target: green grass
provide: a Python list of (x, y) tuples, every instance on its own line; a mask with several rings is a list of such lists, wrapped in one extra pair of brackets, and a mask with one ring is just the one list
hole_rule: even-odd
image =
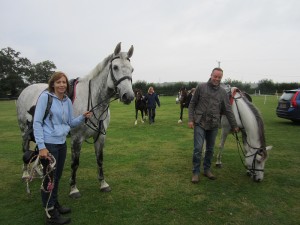
[[(195, 185), (190, 182), (192, 165), (193, 131), (187, 127), (187, 110), (184, 111), (184, 121), (181, 125), (177, 123), (179, 116), (179, 105), (175, 105), (175, 97), (163, 97), (161, 99), (161, 107), (157, 109), (156, 123), (151, 126), (147, 123), (134, 126), (134, 104), (124, 105), (116, 101), (111, 104), (111, 123), (107, 133), (106, 145), (104, 152), (104, 170), (106, 178), (112, 189), (111, 193), (104, 193), (100, 192), (97, 176), (95, 155), (92, 145), (85, 143), (83, 145), (77, 177), (77, 183), (82, 195), (80, 199), (75, 200), (68, 197), (69, 189), (68, 181), (70, 173), (70, 149), (60, 187), (60, 196), (61, 202), (72, 207), (72, 224), (107, 225), (134, 225), (150, 225), (217, 224), (300, 224), (300, 211), (299, 140), (300, 126), (287, 120), (277, 118), (275, 112), (277, 98), (273, 96), (264, 97), (253, 96), (253, 102), (260, 110), (264, 118), (267, 144), (273, 146), (266, 163), (264, 180), (260, 183), (255, 183), (245, 175), (245, 170), (238, 155), (234, 138), (229, 136), (225, 145), (222, 169), (212, 168), (218, 179), (214, 181), (209, 180), (202, 176), (199, 184)], [(26, 192), (26, 186), (21, 180), (22, 157), (20, 132), (17, 123), (15, 105), (14, 101), (0, 101), (0, 167), (1, 171), (0, 194), (0, 224), (42, 224), (44, 217), (39, 190), (40, 180), (34, 180), (30, 185), (32, 193), (29, 197)]]

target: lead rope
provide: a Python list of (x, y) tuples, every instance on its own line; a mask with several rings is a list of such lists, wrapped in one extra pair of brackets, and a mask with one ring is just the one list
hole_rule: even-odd
[[(90, 144), (94, 144), (98, 139), (100, 135), (100, 134), (105, 135), (106, 135), (106, 131), (103, 125), (103, 121), (107, 118), (109, 106), (110, 103), (118, 99), (118, 97), (116, 97), (108, 103), (105, 102), (111, 98), (111, 96), (109, 96), (102, 102), (101, 102), (94, 106), (91, 98), (91, 79), (89, 82), (89, 90), (87, 110), (90, 112), (93, 112), (93, 115), (96, 120), (98, 123), (99, 124), (95, 124), (91, 119), (92, 118), (85, 118), (85, 123), (88, 127), (98, 133), (97, 134), (97, 135), (93, 142), (90, 142), (87, 140), (84, 141)], [(106, 104), (106, 106), (103, 112), (97, 117), (94, 112), (95, 109), (104, 105)], [(105, 112), (106, 114), (104, 119), (100, 119), (104, 114)], [(91, 124), (87, 123), (90, 122)], [(90, 108), (91, 105), (91, 110)]]
[[(51, 218), (51, 215), (49, 214), (48, 205), (52, 194), (53, 188), (54, 190), (55, 177), (54, 173), (56, 168), (55, 165), (56, 165), (56, 161), (54, 157), (49, 153), (49, 154), (46, 159), (49, 160), (49, 163), (46, 169), (46, 172), (43, 178), (41, 186), (41, 190), (46, 193), (50, 193), (49, 194), (45, 209), (47, 217), (50, 218)], [(47, 186), (47, 188), (45, 189), (43, 184), (44, 184), (46, 178), (50, 179), (49, 180)], [(51, 173), (53, 174), (51, 178), (50, 172)]]

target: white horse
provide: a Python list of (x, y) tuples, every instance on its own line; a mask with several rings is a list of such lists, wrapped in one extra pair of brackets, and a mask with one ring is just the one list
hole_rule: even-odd
[[(267, 151), (272, 149), (272, 146), (266, 146), (265, 136), (264, 131), (264, 124), (261, 116), (259, 112), (255, 106), (248, 100), (249, 98), (236, 87), (232, 87), (230, 90), (230, 100), (232, 107), (233, 112), (238, 125), (240, 127), (242, 135), (243, 149), (241, 149), (245, 161), (245, 167), (247, 170), (247, 174), (251, 176), (254, 181), (262, 181), (264, 177), (264, 172), (265, 162), (268, 155)], [(226, 116), (223, 115), (221, 119), (221, 125), (222, 129), (220, 146), (219, 151), (217, 155), (217, 159), (216, 166), (221, 168), (222, 164), (221, 159), (224, 146), (227, 136), (231, 132), (231, 128), (227, 119)], [(236, 136), (238, 142), (238, 136)]]
[[(77, 83), (74, 87), (73, 104), (74, 116), (77, 116), (88, 110), (93, 111), (93, 116), (84, 123), (75, 128), (71, 129), (71, 143), (72, 159), (71, 166), (72, 170), (71, 174), (70, 183), (71, 187), (70, 196), (76, 198), (81, 196), (76, 184), (76, 174), (79, 164), (79, 160), (82, 142), (92, 137), (93, 139), (98, 169), (98, 178), (100, 182), (100, 187), (101, 191), (110, 191), (111, 189), (104, 179), (103, 166), (103, 151), (106, 133), (110, 120), (110, 114), (109, 105), (111, 98), (116, 97), (126, 104), (130, 104), (134, 98), (134, 93), (132, 89), (132, 75), (133, 69), (129, 60), (133, 53), (133, 46), (126, 52), (121, 52), (121, 42), (116, 47), (113, 54), (111, 54), (96, 66), (87, 76), (78, 79)], [(23, 152), (28, 146), (28, 135), (26, 135), (28, 128), (28, 123), (32, 121), (32, 116), (29, 112), (36, 103), (39, 96), (47, 87), (47, 84), (34, 84), (24, 89), (20, 95), (17, 102), (17, 106), (18, 122), (22, 133), (23, 141)], [(24, 164), (24, 171), (26, 171), (27, 166)]]

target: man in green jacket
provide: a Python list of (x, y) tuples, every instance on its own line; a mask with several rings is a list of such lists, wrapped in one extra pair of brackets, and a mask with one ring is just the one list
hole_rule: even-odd
[(194, 129), (194, 139), (193, 162), (193, 170), (192, 183), (199, 183), (200, 167), (203, 145), (206, 140), (206, 149), (203, 163), (204, 175), (205, 176), (212, 180), (217, 179), (210, 170), (214, 150), (215, 142), (220, 122), (221, 114), (225, 114), (232, 128), (233, 132), (238, 132), (239, 130), (225, 89), (220, 86), (220, 83), (223, 76), (223, 70), (220, 68), (214, 68), (207, 83), (201, 83), (197, 86), (188, 108), (189, 120), (188, 124), (189, 128)]

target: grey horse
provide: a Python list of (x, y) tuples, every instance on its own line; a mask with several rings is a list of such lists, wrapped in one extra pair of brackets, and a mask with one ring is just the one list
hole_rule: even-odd
[[(77, 198), (81, 196), (76, 184), (76, 173), (79, 166), (79, 160), (82, 142), (92, 137), (96, 156), (98, 173), (98, 178), (100, 182), (100, 190), (106, 192), (112, 190), (104, 178), (103, 165), (103, 150), (105, 142), (106, 133), (110, 120), (110, 113), (109, 106), (111, 99), (115, 99), (119, 98), (122, 103), (129, 104), (134, 100), (134, 93), (132, 89), (132, 76), (133, 68), (129, 60), (133, 54), (133, 46), (126, 52), (121, 52), (121, 42), (115, 48), (114, 53), (109, 55), (101, 62), (86, 76), (78, 79), (75, 86), (72, 99), (73, 103), (73, 109), (75, 117), (87, 110), (93, 112), (93, 116), (84, 123), (77, 127), (71, 130), (71, 151), (72, 153), (70, 187), (71, 185), (70, 197)], [(22, 134), (23, 140), (22, 146), (24, 152), (28, 147), (28, 125), (32, 120), (31, 108), (35, 105), (40, 94), (47, 88), (47, 84), (34, 84), (24, 89), (20, 95), (17, 102), (17, 113), (19, 126)], [(24, 165), (23, 173), (23, 177), (27, 175), (27, 165)]]

